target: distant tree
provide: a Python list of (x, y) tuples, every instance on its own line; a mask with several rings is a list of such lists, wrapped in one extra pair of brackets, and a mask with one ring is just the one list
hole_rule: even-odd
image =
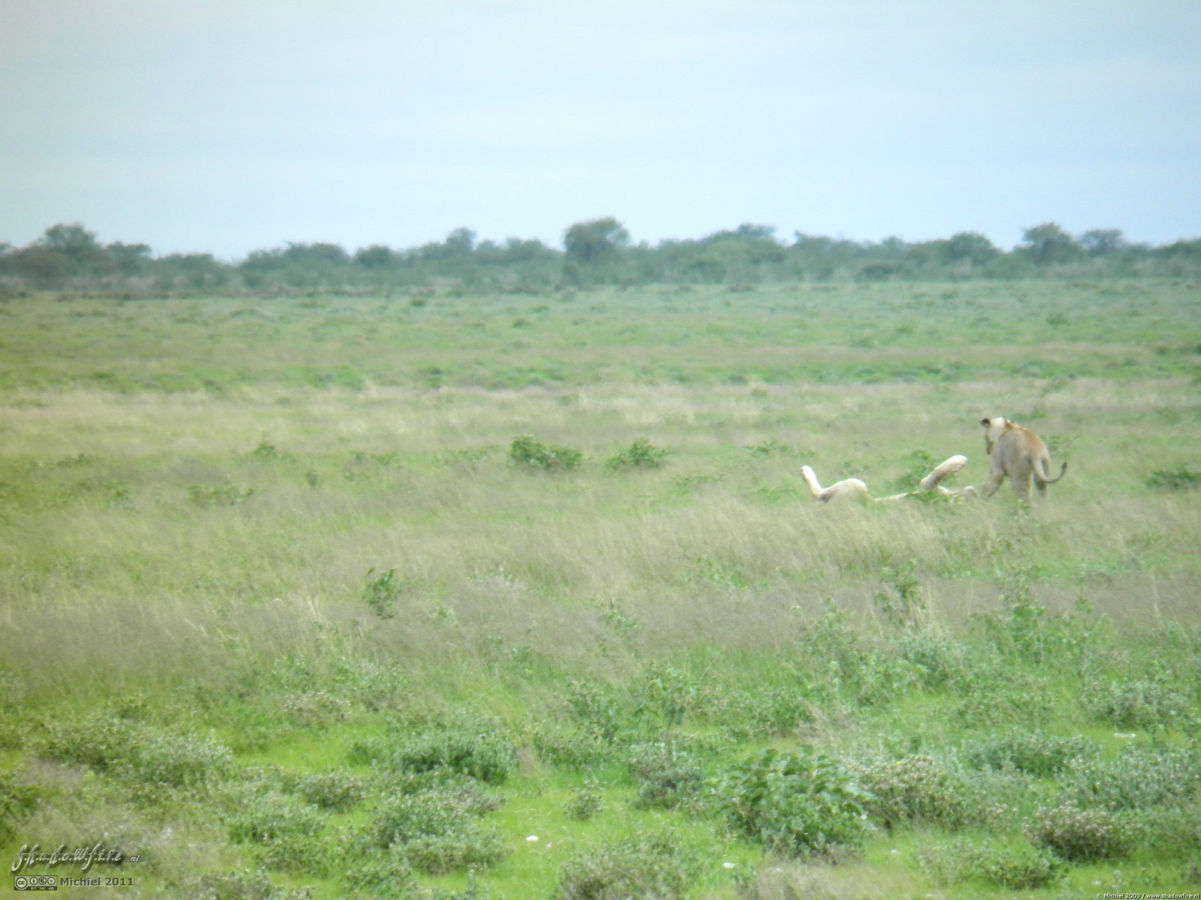
[(304, 265), (315, 265), (341, 264), (349, 261), (346, 251), (339, 245), (327, 243), (296, 243), (288, 242), (287, 249), (283, 252), (284, 259)]
[(1092, 256), (1102, 256), (1120, 251), (1128, 247), (1121, 229), (1095, 229), (1085, 232), (1080, 239), (1080, 243), (1086, 253)]
[(1021, 250), (1038, 266), (1068, 262), (1080, 256), (1082, 252), (1080, 245), (1058, 224), (1052, 222), (1026, 229), (1023, 233), (1023, 246)]
[(353, 257), (354, 263), (367, 269), (380, 269), (388, 267), (396, 262), (398, 256), (387, 246), (377, 244), (358, 250)]
[(986, 236), (976, 232), (960, 232), (953, 235), (946, 243), (945, 253), (947, 261), (951, 263), (967, 262), (976, 265), (983, 265), (995, 259), (1001, 252)]
[(592, 282), (617, 281), (627, 277), (621, 272), (622, 252), (629, 244), (630, 238), (628, 232), (622, 224), (612, 217), (607, 217), (574, 224), (566, 230), (564, 237), (565, 257), (562, 276), (567, 282), (581, 284)]
[(150, 259), (151, 248), (144, 243), (134, 244), (117, 243), (111, 243), (104, 248), (119, 274), (129, 277), (143, 273)]
[(563, 244), (569, 261), (584, 265), (592, 264), (610, 257), (618, 250), (627, 246), (630, 239), (629, 233), (622, 224), (612, 217), (608, 217), (574, 224), (566, 230)]
[(92, 257), (100, 255), (103, 251), (96, 239), (96, 235), (78, 223), (58, 224), (48, 228), (37, 242), (37, 244), (70, 257)]
[[(153, 261), (151, 265), (159, 287), (165, 290), (177, 289), (196, 290), (214, 289), (226, 285), (230, 278), (231, 269), (207, 253), (193, 253), (191, 254), (171, 254)], [(248, 281), (254, 282), (253, 275)]]
[(469, 254), (475, 249), (477, 233), (470, 229), (463, 226), (452, 231), (445, 240), (445, 246), (451, 254)]
[(98, 275), (112, 271), (114, 264), (109, 256), (98, 242), (95, 234), (77, 223), (55, 225), (47, 229), (30, 250), (39, 250), (43, 252), (31, 254), (34, 266), (44, 276), (60, 277)]

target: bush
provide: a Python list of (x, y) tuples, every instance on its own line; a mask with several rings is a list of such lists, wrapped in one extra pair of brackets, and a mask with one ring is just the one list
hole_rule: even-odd
[(416, 883), (413, 869), (401, 848), (395, 848), (389, 851), (365, 854), (362, 860), (347, 867), (345, 874), (345, 885), (358, 896), (370, 897), (374, 900), (409, 900), (416, 895)]
[(394, 568), (377, 575), (375, 569), (371, 568), (367, 572), (365, 584), (361, 592), (361, 596), (365, 604), (380, 618), (393, 618), (396, 614), (396, 604), (399, 597), (401, 586), (396, 580)]
[(1106, 687), (1091, 684), (1086, 688), (1084, 703), (1089, 712), (1098, 718), (1120, 728), (1128, 729), (1173, 728), (1188, 724), (1191, 719), (1191, 704), (1185, 696), (1173, 690), (1163, 677), (1111, 683)]
[(1084, 810), (1070, 802), (1051, 809), (1039, 808), (1027, 830), (1031, 841), (1037, 846), (1049, 849), (1062, 859), (1072, 862), (1084, 862), (1127, 855), (1132, 845), (1130, 829), (1119, 824), (1108, 810), (1098, 808)]
[(913, 755), (894, 760), (881, 760), (858, 765), (861, 788), (871, 796), (863, 802), (869, 817), (885, 825), (906, 821), (941, 825), (948, 828), (959, 828), (975, 820), (982, 805), (975, 800), (971, 783), (957, 768), (942, 760), (929, 756)]
[(210, 738), (193, 735), (175, 735), (113, 717), (98, 716), (87, 720), (66, 723), (52, 728), (41, 751), (48, 758), (85, 765), (99, 772), (109, 771), (131, 781), (182, 788), (202, 787), (227, 774), (233, 765), (233, 756), (228, 748)]
[(312, 896), (308, 891), (276, 887), (270, 880), (266, 873), (261, 871), (260, 872), (235, 872), (225, 875), (203, 875), (196, 882), (187, 884), (187, 896), (200, 900), (302, 900)]
[(510, 460), (520, 467), (531, 469), (539, 469), (547, 471), (566, 471), (578, 468), (582, 460), (582, 453), (568, 448), (549, 447), (529, 436), (523, 436), (513, 440), (510, 449)]
[(1095, 759), (1099, 756), (1099, 749), (1095, 743), (1085, 738), (1058, 738), (1036, 732), (1027, 734), (1014, 733), (979, 745), (968, 752), (967, 757), (970, 764), (977, 768), (990, 768), (998, 770), (1013, 770), (1037, 777), (1050, 777), (1075, 767), (1086, 760)]
[(682, 846), (678, 836), (671, 831), (656, 835), (641, 835), (622, 841), (610, 843), (578, 853), (562, 865), (555, 896), (559, 900), (624, 900), (636, 897), (664, 900), (686, 897), (701, 874), (701, 861), (699, 855)]
[(340, 812), (349, 809), (364, 798), (366, 791), (366, 786), (362, 779), (351, 773), (336, 770), (311, 774), (294, 779), (288, 786), (311, 804), (322, 809)]
[(489, 866), (503, 858), (507, 852), (503, 836), (494, 829), (484, 827), (477, 820), (477, 811), (464, 803), (462, 797), (452, 790), (433, 788), (391, 797), (375, 815), (372, 825), (372, 841), (380, 848), (397, 848), (414, 868), (427, 874), (439, 874), (463, 868)]
[(442, 726), (423, 733), (407, 734), (401, 731), (386, 738), (367, 739), (355, 742), (351, 750), (351, 763), (381, 763), (400, 770), (412, 772), (430, 772), (443, 769), (464, 774), (488, 783), (497, 784), (506, 780), (516, 764), (516, 749), (511, 741), (495, 733), (496, 726), (486, 724)]
[(564, 810), (569, 817), (578, 821), (586, 821), (598, 815), (603, 810), (603, 802), (601, 792), (597, 783), (590, 779), (574, 790), (571, 797), (565, 805)]
[(638, 787), (638, 798), (635, 804), (641, 808), (659, 808), (672, 809), (689, 804), (699, 795), (704, 783), (704, 772), (700, 764), (687, 752), (674, 749), (668, 743), (638, 745), (631, 753), (628, 765), (630, 773)]
[(1196, 472), (1184, 467), (1173, 469), (1165, 469), (1155, 470), (1146, 482), (1149, 487), (1171, 490), (1191, 490), (1201, 486), (1201, 472)]
[(957, 840), (922, 853), (922, 862), (940, 885), (952, 885), (978, 878), (999, 886), (1013, 890), (1030, 890), (1049, 886), (1061, 876), (1065, 868), (1063, 861), (1048, 850), (1025, 845), (1014, 847), (993, 843), (977, 844), (964, 840)]
[(1201, 801), (1201, 761), (1196, 750), (1170, 750), (1131, 747), (1112, 760), (1091, 760), (1074, 770), (1064, 784), (1065, 793), (1074, 802), (1084, 807), (1100, 807), (1110, 811), (1142, 810), (1161, 805), (1187, 805)]
[(7, 842), (15, 833), (14, 827), (18, 821), (26, 816), (33, 810), (38, 798), (38, 792), (36, 788), (19, 785), (13, 775), (6, 773), (0, 773), (0, 842)]
[(668, 454), (667, 450), (656, 447), (644, 439), (637, 439), (627, 448), (619, 452), (607, 461), (606, 465), (611, 469), (618, 470), (634, 468), (657, 468), (662, 466)]
[(320, 832), (325, 826), (325, 816), (314, 806), (297, 797), (263, 785), (233, 788), (226, 798), (229, 811), (226, 817), (226, 825), (231, 840), (237, 843), (269, 844), (287, 838), (303, 838)]
[(726, 774), (715, 787), (718, 800), (730, 824), (737, 832), (777, 853), (801, 857), (832, 850), (836, 846), (856, 847), (861, 844), (866, 828), (866, 818), (862, 802), (872, 799), (853, 781), (851, 774), (831, 758), (803, 747), (794, 754), (768, 749)]

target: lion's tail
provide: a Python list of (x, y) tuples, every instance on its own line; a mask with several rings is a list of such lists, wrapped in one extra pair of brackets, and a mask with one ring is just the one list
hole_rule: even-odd
[(1040, 473), (1045, 484), (1053, 484), (1058, 482), (1066, 474), (1067, 465), (1066, 461), (1062, 463), (1059, 475), (1054, 478), (1050, 478), (1048, 468), (1049, 460), (1045, 458), (1039, 460)]

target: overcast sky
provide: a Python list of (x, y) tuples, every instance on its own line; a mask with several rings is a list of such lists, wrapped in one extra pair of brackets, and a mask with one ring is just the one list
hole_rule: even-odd
[(771, 225), (786, 242), (797, 232), (865, 240), (924, 240), (979, 230), (1005, 249), (1020, 241), (1023, 229), (1052, 220), (1073, 232), (1119, 227), (1130, 240), (1157, 244), (1201, 236), (1201, 7), (1199, 0), (608, 0), (584, 3), (573, 0), (336, 0), (0, 0), (0, 241), (23, 247), (56, 222), (81, 222), (103, 241), (147, 242), (156, 254), (205, 251), (230, 260), (290, 242), (333, 241), (352, 251), (378, 242), (398, 249), (438, 240), (463, 225), (483, 239), (538, 238), (557, 247), (572, 223), (611, 214), (625, 224), (635, 242), (696, 237), (748, 223)]

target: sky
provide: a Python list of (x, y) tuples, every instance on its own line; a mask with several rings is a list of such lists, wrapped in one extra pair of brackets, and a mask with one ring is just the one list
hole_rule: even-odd
[(772, 226), (786, 244), (797, 232), (863, 241), (936, 239), (975, 230), (1008, 250), (1029, 227), (1053, 221), (1075, 235), (1094, 228), (1120, 228), (1128, 240), (1158, 245), (1201, 236), (1201, 2), (1194, 0), (629, 0), (336, 0), (0, 0), (0, 243), (27, 246), (55, 223), (81, 223), (103, 242), (148, 243), (155, 255), (204, 251), (230, 261), (290, 243), (331, 242), (347, 248), (421, 246), (466, 226), (482, 240), (537, 239), (557, 248), (571, 224), (613, 215), (638, 243), (697, 238), (746, 223)]

